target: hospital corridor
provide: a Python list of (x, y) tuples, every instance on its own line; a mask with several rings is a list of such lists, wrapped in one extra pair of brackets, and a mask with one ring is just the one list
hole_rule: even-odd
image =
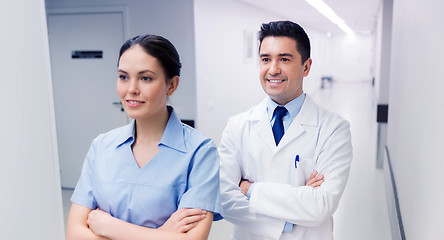
[[(138, 121), (138, 129), (127, 127), (127, 136), (112, 150), (126, 149), (126, 155), (110, 154), (87, 158), (90, 163), (101, 156), (100, 174), (83, 174), (81, 186), (96, 187), (103, 181), (111, 191), (77, 190), (76, 195), (89, 197), (90, 203), (96, 204), (99, 197), (93, 194), (117, 192), (131, 199), (132, 195), (115, 187), (123, 178), (119, 175), (124, 167), (111, 166), (109, 162), (126, 164), (140, 170), (163, 149), (189, 157), (190, 165), (174, 163), (145, 175), (158, 179), (173, 178), (169, 185), (128, 184), (156, 191), (156, 203), (147, 204), (138, 198), (140, 207), (150, 206), (163, 211), (163, 196), (167, 196), (172, 213), (184, 200), (175, 187), (194, 183), (209, 192), (182, 188), (211, 203), (212, 207), (188, 206), (218, 213), (231, 211), (234, 222), (238, 221), (235, 233), (237, 238), (292, 239), (303, 235), (313, 239), (331, 235), (330, 218), (342, 187), (351, 157), (350, 141), (346, 122), (323, 111), (307, 110), (312, 101), (349, 121), (353, 156), (348, 180), (333, 217), (333, 236), (335, 240), (444, 240), (443, 142), (444, 124), (444, 43), (444, 0), (299, 0), (227, 0), (219, 1), (197, 0), (31, 0), (0, 0), (0, 66), (2, 74), (0, 88), (0, 240), (62, 240), (66, 238), (67, 220), (71, 205), (70, 199), (82, 173), (97, 166), (87, 163), (82, 171), (85, 156), (99, 152), (92, 143), (101, 134), (125, 125)], [(124, 44), (141, 37), (162, 39), (174, 57), (174, 63), (158, 63), (158, 58), (142, 48)], [(177, 149), (162, 142), (171, 116), (178, 128), (200, 133), (207, 138), (196, 135), (210, 147), (188, 142), (194, 138), (185, 136)], [(301, 26), (304, 40), (301, 44), (291, 37), (270, 35), (260, 39), (266, 26), (282, 23)], [(233, 233), (234, 225), (227, 220), (213, 221), (208, 240), (230, 240)], [(132, 148), (142, 132), (151, 137), (150, 146), (140, 148), (150, 152), (140, 166)], [(306, 182), (313, 169), (323, 169), (333, 181), (320, 192), (309, 188), (325, 182)], [(233, 116), (262, 106), (262, 128), (253, 129), (248, 114)], [(84, 224), (85, 217), (95, 206), (75, 209), (83, 233), (99, 236)], [(175, 68), (171, 78), (159, 73), (166, 81), (143, 74), (164, 71), (164, 64)], [(170, 166), (181, 165), (181, 183), (172, 175)], [(152, 210), (135, 210), (131, 207), (121, 207), (122, 212), (141, 214)], [(163, 217), (151, 216), (159, 221), (152, 228), (163, 225), (171, 211)], [(150, 98), (160, 99), (155, 108), (145, 108)], [(211, 213), (201, 211), (199, 217), (209, 224)], [(189, 181), (191, 173), (212, 179)], [(174, 155), (157, 161), (164, 164), (179, 158)], [(205, 238), (210, 224), (196, 231)], [(136, 174), (125, 172), (130, 177), (152, 183)], [(224, 194), (218, 199), (221, 172)], [(153, 78), (158, 84), (146, 84), (142, 94), (137, 84), (152, 83)], [(199, 146), (188, 155), (184, 146)], [(202, 161), (208, 168), (192, 171)], [(143, 76), (128, 84), (133, 73)], [(117, 156), (135, 161), (110, 161)], [(142, 228), (137, 228), (167, 235), (172, 233)], [(195, 153), (206, 148), (211, 156)], [(281, 100), (267, 102), (267, 95)], [(156, 131), (142, 131), (141, 124)], [(296, 118), (303, 127), (291, 125)], [(181, 121), (193, 126), (197, 131), (182, 125)], [(224, 164), (217, 168), (218, 155)], [(141, 98), (126, 98), (133, 93)], [(289, 104), (289, 109), (275, 107)], [(269, 126), (264, 114), (269, 112)], [(113, 217), (105, 212), (101, 217)], [(111, 167), (116, 175), (109, 175)]]

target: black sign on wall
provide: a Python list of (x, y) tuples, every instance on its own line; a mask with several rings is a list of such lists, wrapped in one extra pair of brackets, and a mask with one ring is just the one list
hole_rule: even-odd
[(103, 58), (103, 51), (98, 50), (88, 51), (77, 50), (73, 50), (71, 55), (72, 59), (87, 58)]
[(386, 104), (378, 104), (377, 109), (377, 122), (380, 123), (387, 123), (388, 119), (388, 105)]

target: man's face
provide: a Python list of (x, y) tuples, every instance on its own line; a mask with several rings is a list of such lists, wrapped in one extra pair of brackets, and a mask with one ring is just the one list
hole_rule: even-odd
[(296, 41), (288, 37), (275, 37), (271, 36), (263, 39), (259, 52), (260, 56), (260, 79), (262, 87), (266, 93), (274, 101), (280, 105), (284, 105), (297, 97), (302, 93), (303, 77), (307, 76), (310, 70), (312, 61), (309, 57), (302, 65), (300, 55), (296, 49)]

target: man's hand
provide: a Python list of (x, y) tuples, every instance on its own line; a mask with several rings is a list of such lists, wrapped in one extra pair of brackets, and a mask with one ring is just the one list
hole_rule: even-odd
[(205, 218), (207, 211), (199, 209), (186, 208), (182, 208), (174, 212), (170, 217), (159, 229), (166, 231), (182, 233), (186, 233), (195, 227), (198, 223), (200, 221)]
[(249, 182), (248, 180), (242, 179), (241, 180), (239, 184), (240, 189), (241, 188), (242, 193), (246, 196), (247, 196), (248, 191), (251, 186), (254, 183)]
[(309, 187), (317, 188), (321, 186), (321, 185), (324, 181), (324, 176), (323, 174), (319, 174), (319, 176), (317, 171), (314, 171), (307, 181), (306, 184), (306, 186), (311, 186)]

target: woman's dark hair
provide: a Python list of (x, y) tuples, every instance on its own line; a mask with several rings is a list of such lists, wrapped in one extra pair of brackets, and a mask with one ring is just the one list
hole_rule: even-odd
[(259, 32), (259, 42), (260, 40), (259, 51), (264, 38), (272, 36), (275, 37), (288, 37), (296, 41), (297, 50), (301, 57), (301, 63), (303, 64), (310, 56), (310, 41), (306, 33), (303, 28), (299, 25), (293, 22), (289, 21), (277, 21), (273, 22), (267, 23), (262, 24), (261, 29)]
[(124, 52), (133, 46), (138, 45), (142, 47), (148, 54), (157, 59), (160, 63), (168, 80), (176, 76), (180, 76), (181, 63), (178, 52), (174, 46), (170, 41), (163, 37), (155, 35), (140, 35), (126, 41), (122, 46), (119, 53), (118, 64), (121, 56)]

